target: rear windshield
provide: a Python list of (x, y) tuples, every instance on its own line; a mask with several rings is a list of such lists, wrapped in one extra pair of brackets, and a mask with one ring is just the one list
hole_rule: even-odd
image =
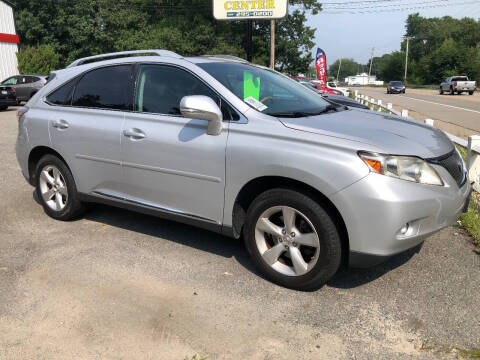
[(468, 77), (464, 76), (459, 76), (461, 77), (456, 77), (452, 78), (452, 81), (468, 81)]

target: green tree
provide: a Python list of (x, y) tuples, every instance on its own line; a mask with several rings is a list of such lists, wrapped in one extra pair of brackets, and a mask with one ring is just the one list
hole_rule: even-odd
[(377, 76), (382, 80), (387, 82), (394, 80), (402, 80), (404, 76), (404, 59), (405, 55), (399, 51), (384, 55), (379, 62), (378, 67), (378, 71)]
[(18, 66), (20, 73), (40, 74), (47, 75), (53, 70), (57, 69), (59, 67), (60, 59), (60, 54), (56, 53), (51, 45), (41, 45), (37, 47), (26, 46), (28, 47), (22, 47), (17, 54)]
[(339, 76), (338, 77), (339, 81), (343, 81), (346, 77), (355, 75), (358, 73), (359, 69), (363, 70), (363, 65), (361, 65), (352, 59), (343, 58), (341, 64), (341, 68), (340, 65), (340, 59), (338, 59), (333, 63), (329, 67), (328, 72), (329, 76), (336, 78), (337, 77), (338, 69), (340, 68)]
[[(160, 0), (47, 0), (43, 1), (23, 0), (14, 0), (17, 7), (16, 18), (18, 31), (22, 44), (28, 46), (51, 45), (56, 53), (60, 54), (60, 66), (64, 66), (76, 58), (99, 53), (132, 49), (165, 48), (186, 56), (193, 55), (222, 53), (245, 57), (245, 45), (246, 21), (217, 21), (212, 17), (212, 0), (176, 0), (174, 6)], [(321, 11), (321, 4), (316, 0), (290, 0), (290, 14), (287, 18), (277, 21), (276, 44), (276, 65), (278, 69), (289, 73), (306, 72), (312, 59), (311, 52), (315, 30), (306, 25), (306, 14)], [(254, 21), (253, 55), (254, 61), (264, 65), (269, 64), (270, 21)]]

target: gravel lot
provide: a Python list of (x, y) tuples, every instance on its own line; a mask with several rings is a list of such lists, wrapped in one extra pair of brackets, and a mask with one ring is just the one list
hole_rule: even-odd
[(15, 158), (14, 145), (17, 129), (14, 109), (0, 113), (0, 158), (2, 166), (0, 172), (0, 359), (181, 359), (197, 354), (216, 359), (404, 359), (455, 357), (452, 353), (438, 353), (419, 349), (426, 342), (436, 349), (456, 344), (466, 347), (476, 346), (480, 341), (480, 257), (472, 252), (468, 237), (461, 229), (450, 227), (428, 239), (423, 246), (394, 258), (385, 264), (366, 270), (342, 269), (329, 284), (316, 292), (304, 293), (281, 288), (266, 281), (255, 271), (241, 243), (218, 235), (180, 224), (105, 206), (94, 207), (83, 219), (72, 222), (57, 222), (47, 217), (34, 199), (33, 190), (23, 179)]

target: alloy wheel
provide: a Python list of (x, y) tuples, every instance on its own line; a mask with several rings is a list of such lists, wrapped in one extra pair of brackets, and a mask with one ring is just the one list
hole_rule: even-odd
[(319, 257), (320, 249), (320, 241), (316, 230), (311, 221), (303, 214), (299, 211), (291, 207), (285, 206), (274, 206), (264, 211), (258, 219), (255, 228), (255, 239), (258, 250), (263, 260), (275, 270), (284, 275), (293, 276), (299, 276), (304, 275), (310, 271), (315, 265)]
[(53, 165), (46, 165), (42, 170), (40, 174), (39, 184), (40, 192), (44, 202), (48, 205), (49, 208), (55, 211), (62, 211), (66, 207), (68, 199), (68, 194), (66, 182), (63, 176), (57, 167)]

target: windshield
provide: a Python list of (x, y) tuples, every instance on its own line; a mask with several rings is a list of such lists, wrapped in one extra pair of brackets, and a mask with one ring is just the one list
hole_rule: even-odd
[(401, 81), (393, 81), (389, 83), (391, 84), (389, 85), (396, 86), (401, 86), (403, 85)]
[(274, 71), (249, 64), (222, 62), (214, 63), (201, 63), (197, 65), (209, 73), (231, 91), (239, 98), (249, 105), (262, 113), (274, 116), (295, 117), (314, 115), (325, 112), (330, 109), (331, 105), (320, 96), (299, 83)]

